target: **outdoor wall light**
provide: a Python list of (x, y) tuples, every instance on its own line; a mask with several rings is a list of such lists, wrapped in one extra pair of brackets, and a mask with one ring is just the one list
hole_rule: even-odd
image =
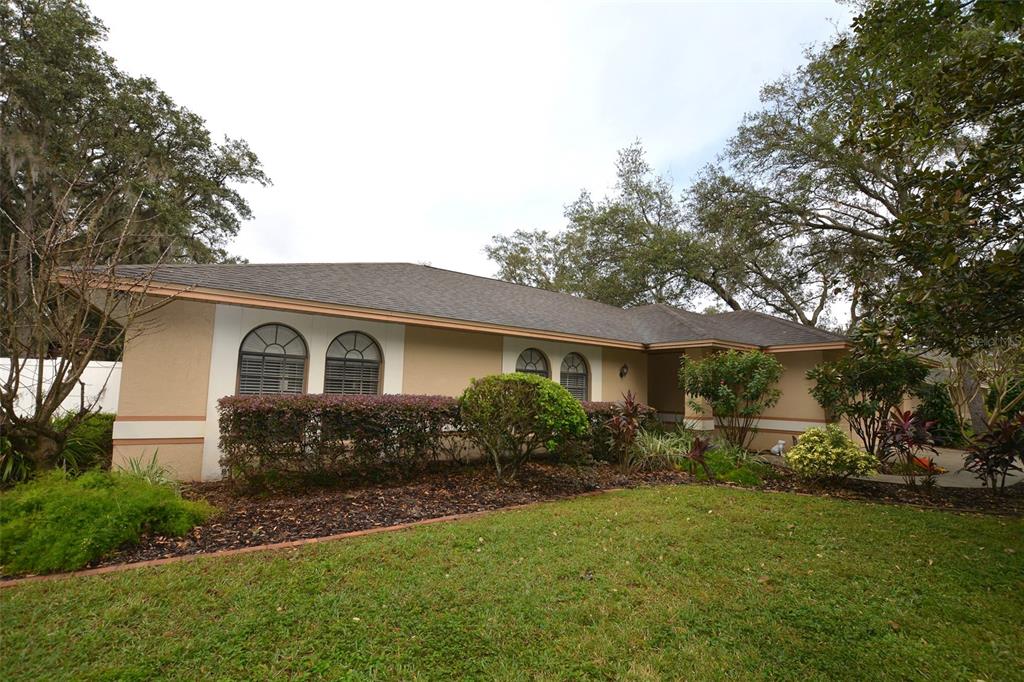
[(620, 379), (625, 377), (628, 373), (629, 372), (629, 368), (627, 364), (625, 364), (620, 368), (619, 373), (619, 375)]

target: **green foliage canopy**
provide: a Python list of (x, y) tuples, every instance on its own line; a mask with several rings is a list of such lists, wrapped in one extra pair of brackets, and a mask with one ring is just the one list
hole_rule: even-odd
[(175, 103), (152, 79), (125, 75), (102, 48), (107, 30), (82, 1), (15, 0), (0, 7), (0, 194), (0, 248), (9, 248), (12, 235), (23, 232), (27, 238), (50, 225), (55, 210), (87, 220), (78, 229), (110, 233), (111, 251), (124, 224), (131, 226), (131, 244), (120, 253), (132, 255), (124, 262), (214, 262), (226, 259), (225, 245), (251, 215), (250, 206), (234, 185), (247, 182), (268, 183), (257, 157), (242, 140), (228, 138), (214, 143), (202, 117)]
[(876, 326), (865, 323), (852, 334), (852, 350), (836, 360), (822, 363), (807, 372), (807, 378), (815, 383), (810, 392), (831, 419), (845, 418), (871, 454), (878, 456), (885, 423), (894, 409), (900, 405), (905, 397), (920, 389), (930, 370), (919, 358), (904, 351), (898, 339), (884, 333)]
[[(728, 350), (697, 360), (683, 359), (679, 372), (679, 386), (692, 396), (703, 399), (712, 412), (717, 426), (729, 443), (741, 448), (747, 448), (756, 431), (754, 425), (763, 412), (777, 404), (782, 392), (776, 387), (783, 373), (783, 366), (776, 358), (764, 352)], [(692, 407), (699, 412), (707, 411), (705, 406), (693, 399)]]

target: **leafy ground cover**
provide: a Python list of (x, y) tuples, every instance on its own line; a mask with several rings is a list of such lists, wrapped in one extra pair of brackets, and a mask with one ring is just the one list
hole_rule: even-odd
[(197, 561), (99, 576), (25, 584), (0, 590), (4, 639), (0, 672), (3, 679), (304, 678), (445, 679), (455, 677), (506, 679), (1023, 679), (1024, 521), (709, 486), (667, 486), (562, 501), (465, 521), (283, 551)]
[(138, 475), (119, 472), (111, 473), (93, 470), (73, 479), (60, 471), (53, 471), (0, 494), (0, 573), (41, 572), (77, 569), (123, 545), (133, 545), (153, 534), (181, 536), (213, 514), (214, 510), (207, 502), (183, 500), (174, 486), (156, 484)]

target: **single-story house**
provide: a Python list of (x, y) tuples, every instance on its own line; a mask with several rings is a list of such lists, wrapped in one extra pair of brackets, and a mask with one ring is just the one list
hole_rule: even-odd
[[(146, 316), (143, 329), (126, 340), (114, 434), (114, 463), (152, 455), (184, 480), (215, 479), (221, 476), (217, 400), (226, 395), (264, 393), (387, 393), (459, 395), (474, 377), (513, 371), (537, 372), (560, 382), (581, 400), (614, 401), (630, 390), (667, 420), (696, 420), (699, 428), (712, 429), (711, 416), (695, 414), (676, 385), (681, 354), (697, 358), (719, 349), (761, 349), (777, 356), (785, 367), (779, 404), (760, 419), (756, 447), (764, 447), (826, 421), (822, 410), (809, 394), (805, 371), (847, 348), (844, 337), (757, 312), (743, 311), (706, 315), (658, 304), (624, 309), (559, 293), (423, 265), (403, 263), (338, 263), (330, 264), (237, 264), (160, 266), (152, 276), (148, 293), (174, 299)], [(119, 268), (128, 287), (145, 274), (145, 265)]]

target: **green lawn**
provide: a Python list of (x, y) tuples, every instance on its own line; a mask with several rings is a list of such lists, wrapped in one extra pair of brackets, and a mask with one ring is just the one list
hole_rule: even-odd
[(1024, 522), (732, 489), (686, 486), (628, 491), (552, 504), (477, 519), (276, 552), (198, 561), (108, 575), (30, 584), (2, 590), (2, 679), (301, 678), (444, 679), (454, 677), (510, 679), (894, 679), (997, 680), (1024, 678)]

